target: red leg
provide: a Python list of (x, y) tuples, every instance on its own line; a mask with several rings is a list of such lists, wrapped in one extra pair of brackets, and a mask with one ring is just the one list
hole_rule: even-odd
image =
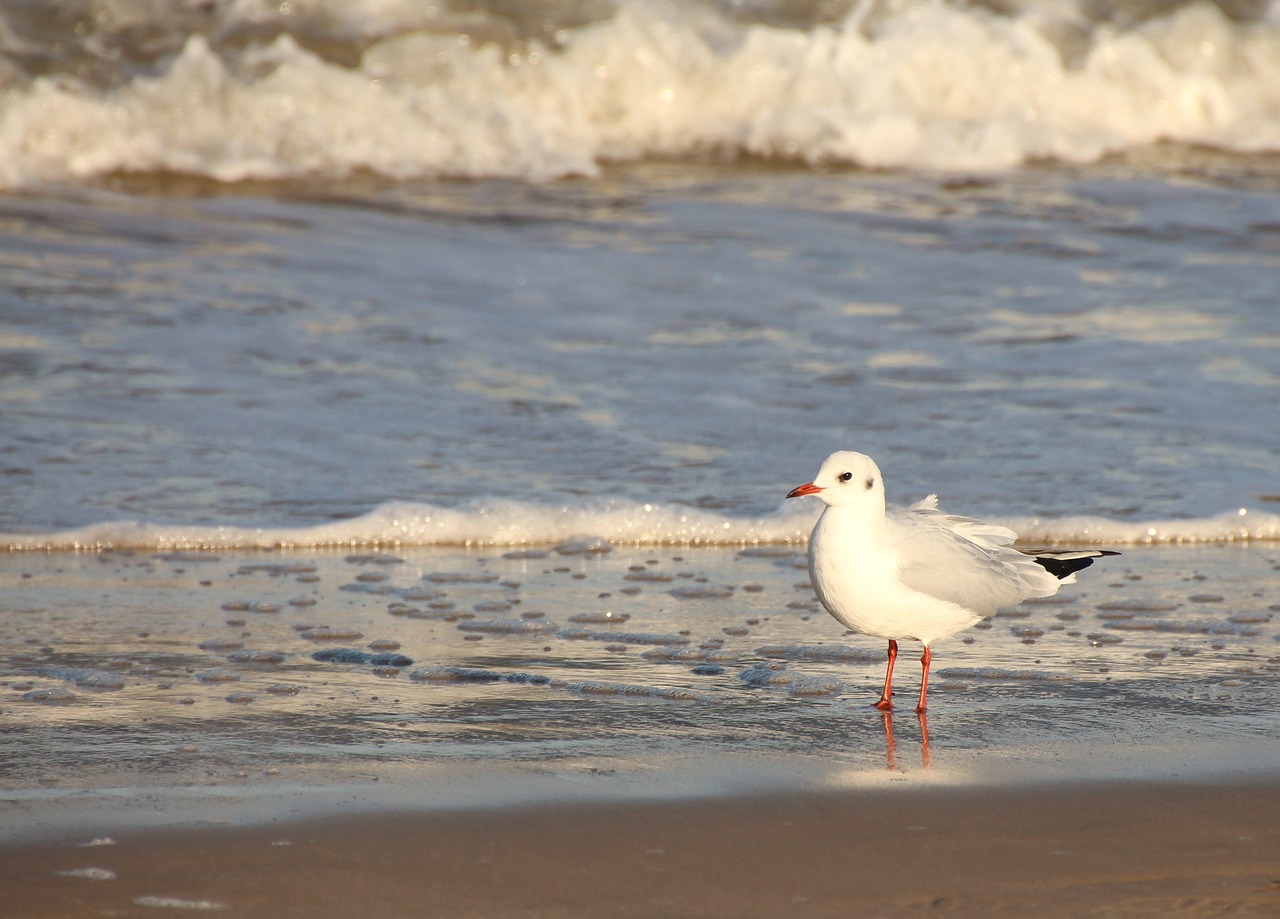
[(926, 711), (926, 702), (927, 690), (931, 661), (931, 652), (928, 646), (925, 645), (921, 659), (922, 669), (922, 679), (919, 702), (915, 712), (922, 713)]
[(884, 685), (881, 697), (875, 704), (876, 708), (885, 711), (892, 709), (892, 690), (891, 685), (893, 672), (898, 650), (897, 641), (890, 640), (888, 646), (888, 661)]

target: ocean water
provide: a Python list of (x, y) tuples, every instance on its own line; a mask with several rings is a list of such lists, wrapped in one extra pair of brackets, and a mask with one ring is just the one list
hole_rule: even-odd
[[(797, 559), (818, 507), (782, 498), (836, 448), (874, 455), (896, 504), (937, 493), (944, 510), (1008, 522), (1024, 541), (1121, 545), (1058, 604), (994, 620), (938, 648), (932, 762), (974, 765), (977, 750), (1017, 760), (1105, 748), (1116, 773), (1139, 751), (1245, 748), (1274, 736), (1277, 705), (1276, 546), (1280, 523), (1280, 4), (610, 3), (212, 2), (178, 7), (122, 1), (0, 5), (0, 540), (9, 550), (0, 566), (0, 721), (24, 734), (4, 767), (22, 789), (162, 782), (157, 763), (187, 783), (261, 776), (262, 762), (302, 782), (307, 764), (465, 762), (495, 753), (625, 774), (684, 749), (842, 758), (883, 771), (889, 726), (860, 703), (879, 680), (883, 647), (840, 631), (817, 607)], [(1140, 707), (1148, 716), (1121, 742), (1110, 727)], [(896, 717), (899, 741), (924, 738), (912, 716)]]
[[(1113, 541), (1277, 537), (1280, 307), (1280, 56), (1280, 5), (1027, 6), (566, 3), (426, 7), (384, 3), (211, 3), (164, 13), (147, 4), (7, 5), (0, 13), (0, 163), (0, 386), (4, 395), (0, 527), (11, 547), (537, 543), (583, 534), (636, 542), (802, 540), (813, 510), (780, 505), (834, 448), (875, 455), (899, 503), (937, 491), (945, 508), (1010, 520), (1034, 539)], [(872, 145), (886, 130), (913, 148)]]

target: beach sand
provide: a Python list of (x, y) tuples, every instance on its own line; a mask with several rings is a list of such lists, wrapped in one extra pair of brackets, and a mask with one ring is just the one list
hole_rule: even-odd
[[(76, 835), (0, 849), (0, 900), (9, 919), (180, 914), (201, 910), (249, 917), (507, 917), (595, 919), (602, 917), (952, 916), (979, 917), (1280, 916), (1280, 791), (1269, 783), (1126, 783), (973, 789), (927, 788), (738, 797), (692, 801), (604, 802), (494, 809), (342, 815), (253, 826), (109, 832), (115, 844), (83, 847), (89, 840)], [(86, 868), (112, 873), (110, 880), (93, 880)]]
[[(352, 555), (331, 552), (12, 554), (0, 566), (5, 697), (0, 700), (0, 916), (10, 919), (215, 913), (259, 917), (732, 917), (1280, 915), (1280, 716), (1272, 551), (1209, 546), (1198, 549), (1135, 547), (1052, 603), (1025, 605), (943, 645), (927, 726), (905, 706), (888, 719), (869, 707), (883, 671), (883, 648), (840, 630), (815, 604), (794, 550), (618, 548), (604, 555), (432, 549)], [(400, 665), (372, 660), (375, 651), (413, 658)], [(904, 692), (912, 694), (916, 672), (903, 668)]]

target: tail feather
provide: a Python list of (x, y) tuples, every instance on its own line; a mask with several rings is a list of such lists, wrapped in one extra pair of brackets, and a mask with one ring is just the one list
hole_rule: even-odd
[(1085, 550), (1037, 550), (1022, 550), (1051, 574), (1061, 580), (1068, 583), (1074, 581), (1074, 573), (1090, 566), (1097, 557), (1118, 556), (1119, 552), (1108, 550), (1089, 549)]

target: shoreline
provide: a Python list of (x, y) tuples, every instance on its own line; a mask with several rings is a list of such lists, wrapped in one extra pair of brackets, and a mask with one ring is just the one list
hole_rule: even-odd
[(910, 915), (933, 909), (951, 916), (1153, 916), (1176, 910), (1179, 916), (1272, 915), (1280, 905), (1280, 789), (1270, 780), (1210, 782), (1137, 781), (995, 787), (916, 786), (889, 793), (871, 789), (750, 794), (690, 800), (542, 803), (500, 808), (340, 813), (240, 826), (175, 827), (147, 830), (87, 826), (40, 843), (0, 845), (0, 894), (11, 919), (156, 914), (162, 907), (256, 917), (340, 917), (371, 908), (386, 916), (573, 917)]
[[(75, 787), (55, 780), (0, 790), (0, 849), (67, 838), (103, 827), (143, 834), (221, 827), (249, 831), (273, 823), (338, 819), (375, 820), (396, 815), (487, 814), (543, 808), (675, 807), (704, 805), (719, 801), (854, 795), (906, 796), (950, 792), (960, 795), (1072, 794), (1087, 788), (1200, 788), (1250, 786), (1280, 788), (1280, 770), (1270, 738), (1234, 739), (1228, 751), (1192, 739), (1180, 744), (1072, 743), (1012, 750), (965, 749), (929, 742), (915, 713), (875, 714), (867, 716), (886, 725), (881, 744), (856, 756), (753, 752), (683, 752), (666, 745), (648, 755), (581, 755), (503, 762), (481, 755), (453, 761), (322, 762), (242, 769), (158, 780), (136, 776)], [(940, 712), (934, 722), (948, 723)]]

